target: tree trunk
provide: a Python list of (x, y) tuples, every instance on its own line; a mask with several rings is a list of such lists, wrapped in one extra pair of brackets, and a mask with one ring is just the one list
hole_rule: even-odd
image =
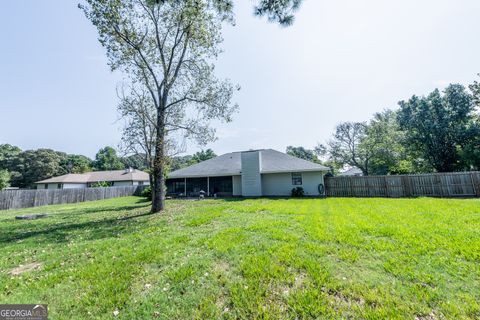
[(163, 112), (158, 112), (157, 119), (157, 134), (155, 148), (155, 156), (153, 166), (153, 175), (152, 198), (152, 213), (157, 213), (163, 211), (165, 207), (165, 148), (165, 124), (163, 114)]

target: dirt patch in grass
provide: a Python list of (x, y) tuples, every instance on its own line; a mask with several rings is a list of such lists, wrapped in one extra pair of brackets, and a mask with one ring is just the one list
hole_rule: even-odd
[(16, 276), (24, 273), (27, 272), (35, 270), (39, 270), (43, 265), (42, 263), (38, 262), (34, 262), (25, 265), (21, 265), (9, 271), (8, 274), (11, 275)]
[(439, 317), (435, 312), (436, 311), (432, 311), (430, 314), (426, 315), (419, 316), (415, 316), (415, 320), (435, 320), (440, 319), (443, 317)]

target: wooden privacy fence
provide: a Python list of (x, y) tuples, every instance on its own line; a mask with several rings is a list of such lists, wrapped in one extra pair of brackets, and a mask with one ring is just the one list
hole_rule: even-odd
[(343, 177), (330, 177), (325, 179), (325, 184), (327, 196), (340, 197), (416, 197), (420, 196), (435, 197), (480, 197), (480, 172), (456, 172), (454, 173), (440, 173), (424, 174), (406, 175)]
[(49, 190), (42, 189), (34, 190), (12, 190), (0, 191), (0, 210), (24, 208), (48, 205), (74, 203), (120, 197), (136, 195), (141, 195), (141, 194), (145, 186), (125, 186), (123, 187), (93, 188), (59, 189)]

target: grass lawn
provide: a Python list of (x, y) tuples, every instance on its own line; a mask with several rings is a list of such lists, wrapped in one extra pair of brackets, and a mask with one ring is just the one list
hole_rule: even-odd
[[(480, 200), (418, 199), (283, 199), (179, 201), (167, 201), (168, 210), (162, 215), (147, 215), (150, 206), (140, 198), (129, 197), (71, 205), (55, 206), (0, 212), (0, 303), (48, 303), (51, 319), (217, 319), (330, 319), (348, 318), (379, 319), (480, 319)], [(14, 215), (47, 211), (51, 216), (37, 221), (14, 221)]]

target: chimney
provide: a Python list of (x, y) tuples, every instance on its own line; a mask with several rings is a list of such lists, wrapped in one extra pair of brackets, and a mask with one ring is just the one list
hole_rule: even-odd
[(255, 150), (251, 151), (241, 152), (241, 163), (242, 185), (242, 196), (249, 197), (257, 197), (262, 196), (261, 171), (261, 150)]

